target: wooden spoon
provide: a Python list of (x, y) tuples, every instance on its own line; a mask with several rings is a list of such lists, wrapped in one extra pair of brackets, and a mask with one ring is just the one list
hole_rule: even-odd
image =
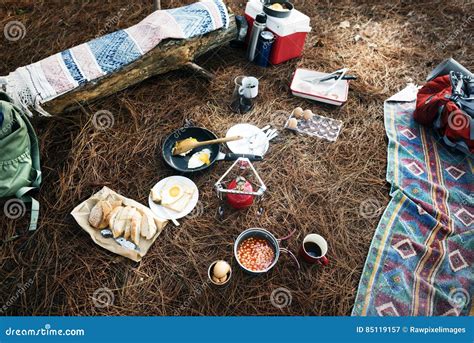
[(221, 138), (205, 141), (200, 142), (193, 138), (189, 138), (179, 141), (178, 140), (172, 150), (172, 155), (180, 155), (188, 152), (196, 148), (201, 146), (222, 143), (226, 142), (239, 140), (243, 138), (242, 136), (233, 136), (229, 137)]

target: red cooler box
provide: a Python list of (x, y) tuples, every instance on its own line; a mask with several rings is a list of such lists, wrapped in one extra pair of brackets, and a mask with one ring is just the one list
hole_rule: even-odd
[[(275, 41), (273, 44), (270, 59), (270, 63), (275, 65), (301, 56), (307, 34), (311, 31), (310, 22), (310, 18), (293, 8), (291, 15), (286, 18), (280, 18), (272, 17), (267, 15), (267, 29), (275, 34)], [(256, 15), (263, 12), (263, 4), (258, 0), (251, 0), (246, 4), (245, 16), (249, 26), (247, 39), (249, 38), (254, 19)]]

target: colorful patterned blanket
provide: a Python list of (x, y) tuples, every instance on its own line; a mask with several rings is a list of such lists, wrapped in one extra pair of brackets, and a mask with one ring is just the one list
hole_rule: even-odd
[(87, 83), (114, 72), (135, 61), (155, 47), (163, 40), (168, 38), (185, 39), (205, 34), (223, 27), (228, 28), (229, 18), (225, 4), (220, 0), (203, 0), (191, 5), (169, 10), (162, 10), (154, 12), (139, 23), (127, 29), (117, 31), (95, 39), (16, 70), (5, 77), (0, 77), (0, 89), (6, 91), (14, 101), (31, 115), (30, 109), (36, 109), (40, 114), (49, 115), (41, 109), (41, 104)]
[(382, 217), (374, 235), (360, 282), (352, 315), (395, 316), (467, 315), (471, 307), (474, 290), (474, 162), (472, 158), (449, 148), (442, 143), (442, 138), (431, 129), (418, 125), (412, 118), (415, 107), (416, 87), (404, 89), (406, 97), (391, 98), (385, 104), (385, 127), (389, 139), (387, 181), (391, 183), (391, 200)]

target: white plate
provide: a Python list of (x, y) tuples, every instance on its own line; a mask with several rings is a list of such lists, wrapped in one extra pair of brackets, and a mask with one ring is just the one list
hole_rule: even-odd
[[(267, 151), (269, 147), (269, 142), (267, 137), (263, 131), (257, 127), (253, 125), (245, 123), (233, 125), (227, 132), (226, 137), (238, 135), (244, 137), (243, 139), (236, 141), (227, 142), (227, 145), (232, 152), (238, 154), (251, 154), (263, 156)], [(252, 141), (255, 144), (251, 144)]]
[(183, 217), (190, 213), (193, 210), (197, 203), (199, 198), (199, 192), (197, 187), (193, 181), (185, 177), (179, 176), (171, 176), (166, 178), (159, 181), (152, 189), (160, 193), (162, 189), (168, 182), (174, 181), (187, 187), (194, 190), (194, 192), (191, 199), (183, 211), (179, 212), (166, 208), (153, 202), (150, 195), (148, 200), (150, 209), (152, 210), (154, 214), (161, 218), (166, 219), (178, 219)]

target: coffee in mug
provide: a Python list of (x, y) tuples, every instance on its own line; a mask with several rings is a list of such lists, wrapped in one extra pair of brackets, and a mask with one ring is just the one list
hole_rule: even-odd
[(303, 259), (307, 262), (312, 264), (317, 263), (324, 265), (328, 265), (329, 261), (326, 256), (328, 248), (327, 242), (322, 236), (315, 234), (309, 234), (304, 238), (303, 243), (300, 250), (300, 254)]

